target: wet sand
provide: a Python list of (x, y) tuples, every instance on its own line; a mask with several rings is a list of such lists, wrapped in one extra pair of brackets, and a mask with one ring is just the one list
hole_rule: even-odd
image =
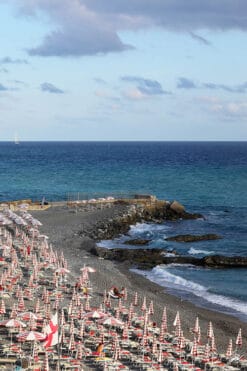
[(72, 282), (80, 275), (80, 269), (84, 264), (95, 267), (97, 272), (90, 275), (93, 288), (94, 303), (99, 304), (102, 302), (102, 296), (104, 292), (114, 285), (119, 287), (123, 286), (127, 288), (129, 300), (132, 300), (135, 293), (137, 290), (141, 302), (146, 295), (148, 305), (152, 299), (154, 303), (154, 314), (153, 319), (159, 327), (164, 306), (167, 306), (168, 322), (168, 331), (172, 332), (174, 328), (172, 324), (174, 320), (176, 313), (179, 309), (182, 327), (185, 336), (193, 341), (193, 334), (191, 333), (196, 317), (199, 317), (202, 335), (202, 342), (206, 344), (206, 335), (208, 322), (212, 321), (213, 325), (217, 349), (219, 353), (225, 353), (230, 338), (232, 338), (234, 345), (239, 328), (242, 327), (243, 341), (242, 353), (247, 354), (247, 323), (244, 323), (234, 317), (217, 312), (198, 307), (184, 300), (178, 298), (167, 293), (165, 289), (153, 283), (141, 276), (129, 271), (130, 264), (122, 264), (99, 258), (90, 254), (90, 249), (95, 245), (95, 241), (87, 237), (83, 236), (83, 231), (93, 230), (99, 221), (108, 220), (121, 213), (121, 206), (116, 206), (109, 208), (77, 213), (66, 206), (54, 206), (46, 210), (38, 211), (31, 211), (32, 215), (40, 220), (43, 224), (40, 228), (41, 232), (49, 236), (49, 241), (58, 252), (63, 251), (64, 255), (68, 262), (68, 266), (71, 272), (70, 277)]

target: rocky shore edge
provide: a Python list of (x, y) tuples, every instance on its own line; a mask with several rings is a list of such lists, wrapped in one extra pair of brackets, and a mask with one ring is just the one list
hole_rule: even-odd
[[(117, 201), (114, 203), (122, 206), (121, 211), (115, 217), (98, 221), (91, 230), (84, 229), (80, 233), (82, 237), (86, 237), (96, 242), (103, 240), (113, 239), (122, 234), (126, 234), (129, 230), (131, 225), (146, 222), (161, 223), (167, 220), (174, 221), (181, 219), (193, 219), (204, 218), (202, 214), (187, 212), (184, 206), (177, 201), (170, 202), (164, 201), (146, 202), (139, 202), (135, 204), (133, 201)], [(198, 266), (214, 268), (242, 268), (247, 267), (247, 257), (235, 256), (212, 255), (201, 258), (179, 255), (175, 253), (173, 257), (163, 249), (153, 248), (147, 249), (139, 248), (131, 249), (127, 247), (131, 242), (126, 241), (126, 249), (118, 248), (108, 248), (100, 247), (95, 244), (90, 250), (91, 254), (102, 258), (120, 262), (124, 262), (131, 266), (141, 269), (151, 269), (157, 265), (174, 263), (179, 264), (192, 264)], [(213, 234), (206, 234), (204, 235), (181, 235), (172, 237), (167, 240), (178, 242), (195, 242), (205, 240), (215, 240), (223, 237)], [(143, 245), (148, 244), (149, 240), (135, 240), (131, 244), (138, 245)]]

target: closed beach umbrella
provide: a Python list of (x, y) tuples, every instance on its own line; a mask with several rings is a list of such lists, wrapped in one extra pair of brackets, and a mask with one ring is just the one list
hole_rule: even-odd
[(191, 350), (191, 354), (193, 357), (197, 356), (198, 352), (197, 344), (196, 339), (194, 339), (193, 344)]
[(173, 327), (174, 325), (175, 327), (179, 325), (180, 325), (180, 314), (178, 310), (177, 312), (173, 323)]
[(226, 357), (229, 358), (232, 356), (233, 352), (233, 348), (232, 339), (229, 339), (229, 342), (226, 353)]
[(48, 352), (45, 352), (45, 357), (44, 362), (43, 371), (49, 371), (49, 363)]
[(83, 356), (83, 352), (82, 343), (81, 340), (77, 345), (77, 349), (76, 358), (80, 360), (81, 360)]
[(193, 330), (194, 333), (197, 334), (199, 330), (199, 319), (200, 318), (196, 317), (195, 324)]
[(166, 332), (167, 332), (167, 313), (166, 308), (165, 306), (163, 310), (162, 321), (161, 326), (163, 331)]
[(211, 339), (211, 344), (210, 348), (211, 352), (215, 352), (216, 351), (216, 347), (214, 333)]
[(141, 309), (142, 311), (146, 311), (147, 310), (146, 301), (146, 296), (144, 296), (143, 303)]
[(205, 345), (204, 352), (204, 360), (207, 361), (209, 360), (210, 352), (210, 347), (208, 343)]
[(154, 313), (153, 300), (152, 302), (151, 300), (149, 307), (149, 314), (151, 315), (155, 314)]
[(213, 337), (213, 328), (211, 320), (208, 325), (207, 332), (207, 336), (209, 339)]
[(242, 345), (242, 331), (240, 327), (236, 340), (236, 345), (237, 347), (241, 347)]
[(0, 314), (5, 314), (6, 313), (6, 309), (4, 300), (2, 298), (0, 308)]
[(138, 305), (138, 294), (136, 291), (134, 297), (133, 305), (136, 306)]

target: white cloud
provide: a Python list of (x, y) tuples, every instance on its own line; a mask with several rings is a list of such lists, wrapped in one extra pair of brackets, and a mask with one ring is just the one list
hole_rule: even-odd
[(43, 11), (49, 17), (54, 27), (53, 31), (46, 35), (39, 45), (34, 46), (29, 51), (30, 55), (53, 56), (73, 56), (92, 55), (100, 53), (117, 52), (123, 51), (132, 47), (121, 40), (118, 33), (124, 30), (134, 30), (151, 27), (157, 27), (176, 32), (187, 32), (195, 39), (205, 44), (209, 42), (199, 35), (198, 31), (207, 29), (220, 31), (229, 30), (247, 30), (247, 0), (223, 0), (219, 1), (211, 0), (204, 1), (192, 0), (133, 0), (129, 1), (123, 0), (8, 0), (1, 0), (6, 2), (13, 1), (24, 15), (35, 16)]

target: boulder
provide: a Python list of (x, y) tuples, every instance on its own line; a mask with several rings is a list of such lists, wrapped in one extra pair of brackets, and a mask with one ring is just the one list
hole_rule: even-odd
[(146, 239), (130, 239), (132, 240), (128, 240), (124, 242), (124, 244), (129, 245), (146, 245), (152, 240)]
[(185, 207), (177, 201), (173, 201), (170, 205), (170, 209), (178, 214), (182, 214), (185, 213)]
[(185, 235), (179, 235), (171, 237), (166, 238), (165, 240), (168, 241), (184, 242), (187, 243), (196, 242), (206, 240), (214, 240), (221, 239), (222, 237), (216, 234), (211, 234), (197, 235), (193, 235), (187, 234)]

